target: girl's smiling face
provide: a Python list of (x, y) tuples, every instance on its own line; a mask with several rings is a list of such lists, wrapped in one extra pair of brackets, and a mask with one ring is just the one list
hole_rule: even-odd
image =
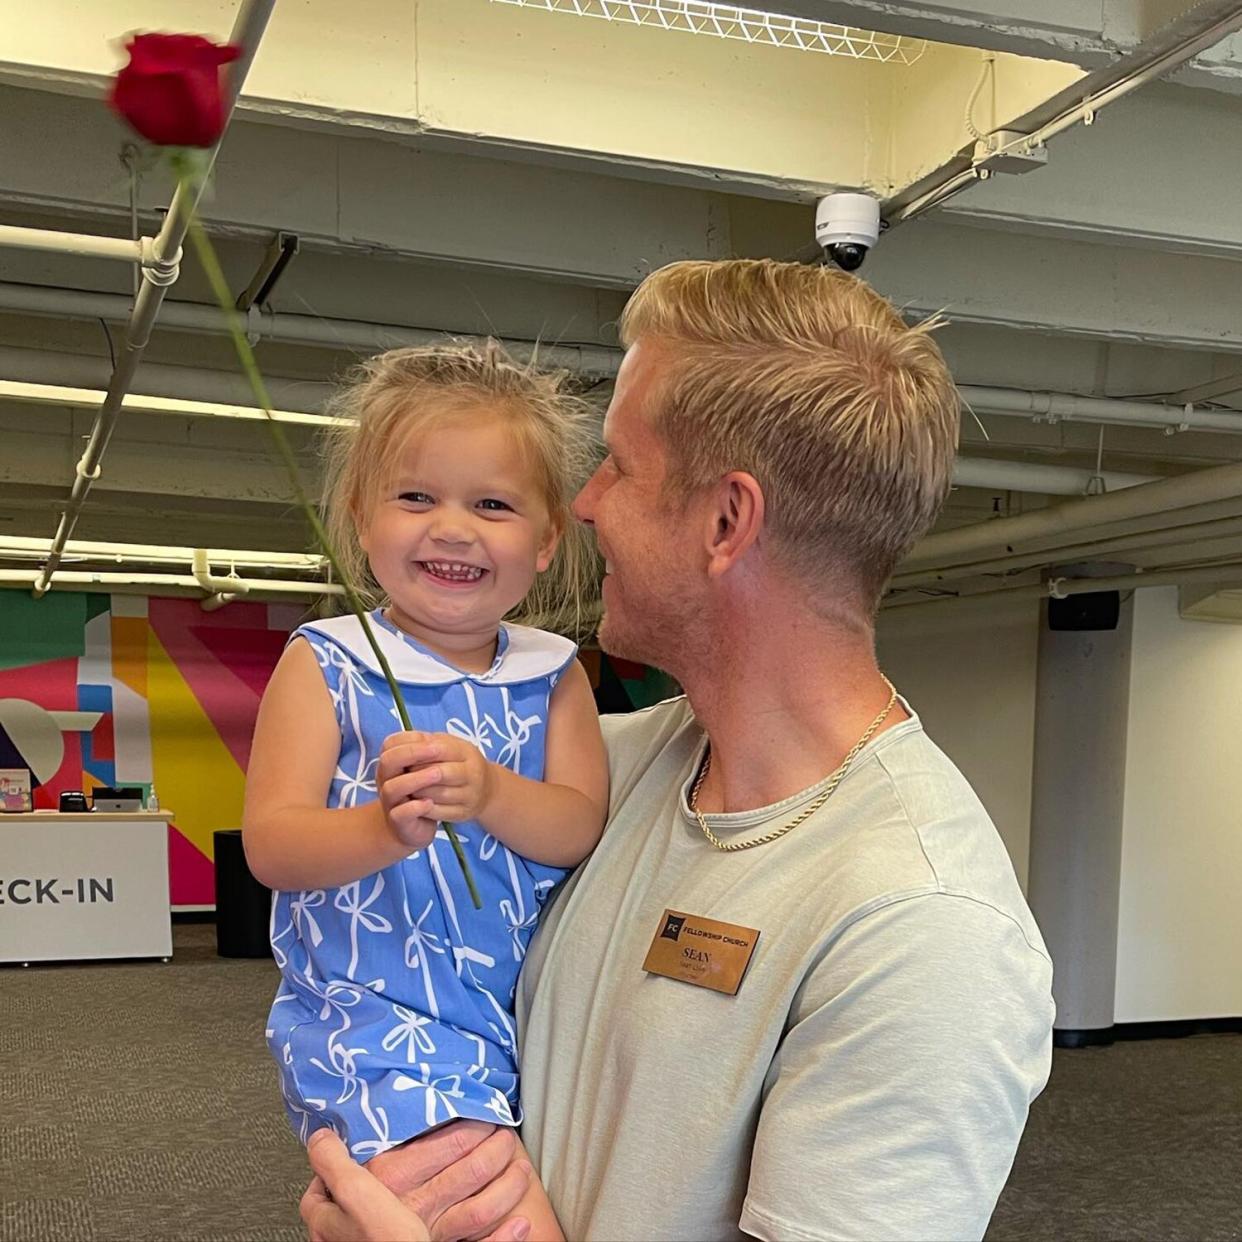
[(388, 476), (392, 482), (373, 500), (368, 513), (358, 516), (359, 539), (376, 579), (391, 600), (391, 621), (437, 651), (459, 652), (465, 643), (492, 641), (502, 618), (526, 596), (536, 575), (550, 565), (558, 539), (535, 469), (515, 434), (494, 411), (476, 406), (436, 417), (431, 428), (405, 440)]

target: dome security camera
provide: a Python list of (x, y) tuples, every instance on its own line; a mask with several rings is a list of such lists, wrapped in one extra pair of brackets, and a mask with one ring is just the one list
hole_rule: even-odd
[(878, 241), (880, 230), (879, 201), (869, 194), (838, 192), (822, 197), (817, 204), (815, 229), (816, 241), (823, 250), (826, 258), (844, 270), (853, 272), (861, 266), (869, 249)]

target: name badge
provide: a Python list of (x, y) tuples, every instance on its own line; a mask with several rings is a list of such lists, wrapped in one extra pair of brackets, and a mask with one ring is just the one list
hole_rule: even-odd
[(760, 934), (759, 930), (665, 909), (642, 967), (646, 972), (704, 987), (729, 995), (737, 994)]

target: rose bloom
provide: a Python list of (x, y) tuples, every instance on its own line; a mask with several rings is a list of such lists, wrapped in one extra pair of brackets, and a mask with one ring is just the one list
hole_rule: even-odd
[(240, 57), (241, 49), (234, 45), (218, 45), (198, 35), (150, 33), (135, 35), (126, 46), (131, 60), (116, 75), (109, 103), (141, 135), (157, 145), (181, 147), (211, 147), (223, 132), (225, 118), (219, 67)]

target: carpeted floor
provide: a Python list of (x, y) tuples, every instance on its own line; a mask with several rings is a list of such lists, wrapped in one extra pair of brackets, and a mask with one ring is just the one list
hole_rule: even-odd
[[(276, 981), (272, 963), (218, 959), (211, 925), (177, 926), (173, 962), (0, 967), (0, 1242), (216, 1240), (220, 1242), (292, 1242), (303, 1237), (295, 1206), (307, 1177), (300, 1149), (286, 1128), (261, 1031)], [(988, 1233), (989, 1242), (1082, 1242), (1160, 1239), (1211, 1242), (1242, 1239), (1242, 1036), (1219, 1035), (1058, 1053), (1050, 1087), (1036, 1104), (1014, 1171)]]

